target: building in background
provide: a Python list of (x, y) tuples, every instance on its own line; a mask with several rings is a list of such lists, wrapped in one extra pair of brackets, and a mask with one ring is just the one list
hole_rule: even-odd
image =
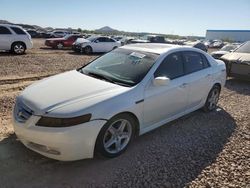
[(218, 39), (226, 41), (237, 42), (242, 42), (249, 41), (250, 39), (250, 30), (207, 30), (206, 33), (206, 39), (209, 40), (213, 40)]

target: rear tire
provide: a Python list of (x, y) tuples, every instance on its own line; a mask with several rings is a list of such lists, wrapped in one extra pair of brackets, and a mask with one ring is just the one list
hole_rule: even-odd
[(121, 154), (126, 150), (128, 146), (135, 136), (135, 130), (136, 122), (133, 117), (127, 114), (121, 114), (116, 116), (115, 116), (109, 120), (108, 121), (103, 127), (100, 132), (97, 139), (96, 144), (95, 151), (103, 156), (112, 158), (115, 157), (119, 156)]
[(219, 99), (220, 94), (220, 90), (221, 90), (219, 86), (218, 85), (214, 85), (212, 89), (210, 91), (207, 98), (205, 105), (204, 105), (203, 109), (205, 112), (209, 112), (215, 110), (217, 108), (217, 104)]
[(22, 42), (16, 42), (12, 44), (11, 51), (12, 52), (18, 55), (21, 55), (25, 53), (26, 49), (26, 45)]

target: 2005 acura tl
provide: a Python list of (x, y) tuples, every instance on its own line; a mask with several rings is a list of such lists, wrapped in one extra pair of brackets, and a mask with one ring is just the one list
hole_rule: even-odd
[(208, 54), (198, 49), (164, 44), (134, 44), (121, 47), (102, 56), (80, 69), (67, 72), (39, 81), (26, 88), (17, 98), (13, 114), (13, 121), (15, 132), (18, 137), (25, 146), (41, 154), (51, 158), (67, 161), (93, 157), (96, 152), (105, 156), (112, 157), (120, 155), (128, 146), (135, 136), (143, 134), (168, 122), (200, 108), (206, 111), (214, 110), (218, 101), (221, 88), (225, 84), (226, 74), (225, 64), (219, 60), (215, 60)]

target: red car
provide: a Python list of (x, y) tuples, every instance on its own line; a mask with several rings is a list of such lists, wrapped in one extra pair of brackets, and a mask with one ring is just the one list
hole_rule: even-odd
[(73, 43), (78, 39), (76, 38), (84, 38), (80, 35), (70, 34), (72, 35), (66, 35), (65, 37), (61, 38), (54, 38), (45, 40), (45, 45), (53, 48), (62, 49), (64, 47), (71, 47)]

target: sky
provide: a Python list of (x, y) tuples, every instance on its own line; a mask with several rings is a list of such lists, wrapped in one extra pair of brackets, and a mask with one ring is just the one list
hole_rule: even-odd
[(204, 36), (207, 29), (225, 29), (250, 30), (250, 0), (93, 0), (89, 1), (85, 0), (0, 0), (0, 20), (6, 20), (15, 23), (23, 23), (37, 25), (44, 27), (81, 28), (91, 30), (98, 29), (104, 26), (109, 26), (118, 30), (134, 32), (149, 32), (165, 34), (173, 34), (185, 36), (187, 35)]

